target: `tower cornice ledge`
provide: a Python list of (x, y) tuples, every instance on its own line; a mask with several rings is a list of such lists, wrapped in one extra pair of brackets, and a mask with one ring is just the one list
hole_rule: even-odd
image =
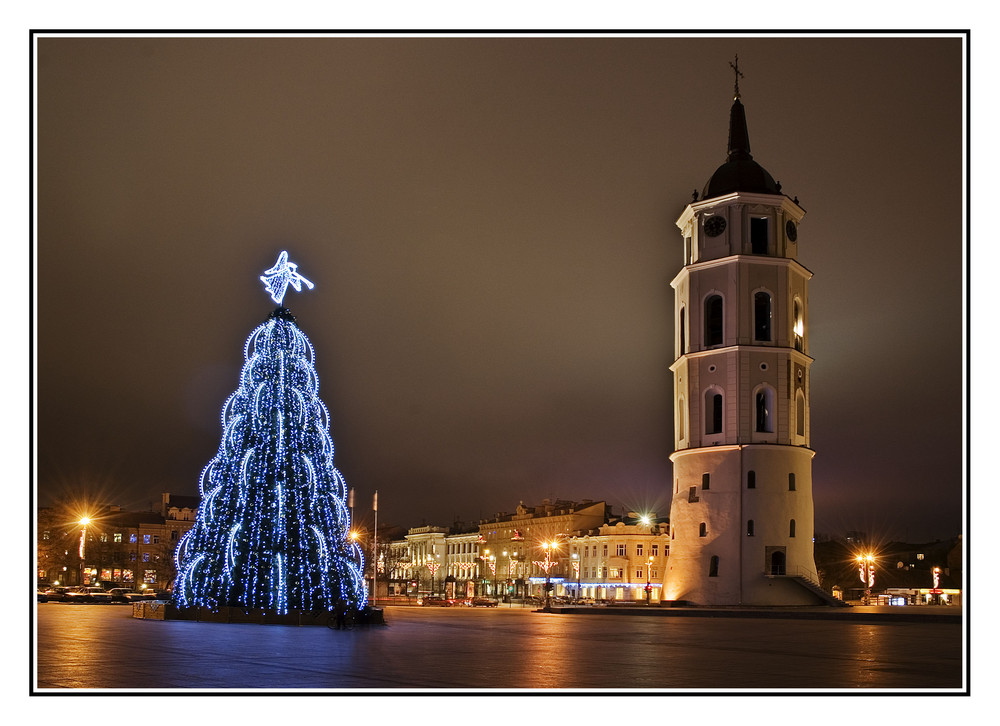
[(761, 255), (747, 255), (739, 254), (697, 262), (683, 267), (671, 282), (671, 286), (676, 289), (679, 283), (692, 272), (744, 262), (750, 262), (755, 264), (794, 268), (807, 280), (811, 279), (814, 273), (796, 260), (788, 257), (777, 257)]
[(799, 446), (782, 444), (760, 443), (752, 443), (748, 444), (735, 444), (697, 447), (679, 450), (672, 453), (668, 456), (672, 463), (685, 456), (704, 453), (708, 451), (714, 452), (737, 451), (745, 449), (769, 449), (785, 451), (793, 449), (799, 451), (806, 451), (809, 455), (810, 459), (815, 456), (815, 450), (805, 446)]
[(677, 227), (683, 230), (691, 219), (696, 213), (716, 207), (730, 204), (737, 201), (749, 204), (761, 204), (779, 206), (797, 221), (801, 219), (806, 213), (804, 209), (789, 198), (783, 194), (779, 195), (739, 192), (738, 191), (688, 204), (676, 222)]
[(669, 367), (670, 371), (675, 371), (682, 361), (705, 357), (709, 357), (723, 353), (738, 350), (772, 353), (780, 352), (791, 354), (793, 360), (809, 365), (814, 362), (814, 358), (796, 349), (783, 346), (749, 344), (749, 345), (738, 344), (734, 345), (714, 347), (709, 349), (686, 353), (677, 358)]

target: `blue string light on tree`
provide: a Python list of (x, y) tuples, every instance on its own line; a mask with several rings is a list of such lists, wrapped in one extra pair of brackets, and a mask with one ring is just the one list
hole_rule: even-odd
[(178, 574), (174, 589), (174, 601), (180, 608), (233, 606), (271, 610), (282, 614), (294, 611), (334, 611), (340, 603), (360, 609), (366, 602), (361, 548), (348, 537), (350, 526), (346, 482), (333, 464), (334, 445), (329, 434), (329, 412), (319, 397), (313, 347), (282, 302), (288, 286), (314, 288), (284, 251), (260, 279), (279, 307), (249, 335), (244, 348), (244, 363), (237, 389), (222, 406), (223, 432), (218, 452), (202, 471), (199, 484), (201, 499), (194, 526), (181, 538), (174, 556)]

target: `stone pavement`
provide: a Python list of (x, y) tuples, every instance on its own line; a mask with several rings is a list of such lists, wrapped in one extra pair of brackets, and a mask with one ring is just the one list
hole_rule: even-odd
[(347, 693), (464, 692), (617, 692), (628, 690), (669, 693), (751, 689), (760, 692), (824, 692), (828, 690), (962, 693), (966, 683), (963, 626), (955, 622), (853, 619), (841, 617), (822, 619), (719, 617), (612, 617), (590, 613), (570, 616), (519, 609), (385, 607), (387, 625), (344, 632), (321, 627), (133, 620), (129, 606), (38, 603), (33, 692), (116, 692), (119, 688), (151, 693), (164, 690), (227, 692), (246, 690)]

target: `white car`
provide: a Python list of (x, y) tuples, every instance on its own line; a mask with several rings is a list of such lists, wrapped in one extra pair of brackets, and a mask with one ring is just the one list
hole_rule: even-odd
[(110, 593), (102, 588), (94, 586), (84, 586), (71, 591), (67, 593), (67, 602), (100, 603), (112, 603), (112, 597)]

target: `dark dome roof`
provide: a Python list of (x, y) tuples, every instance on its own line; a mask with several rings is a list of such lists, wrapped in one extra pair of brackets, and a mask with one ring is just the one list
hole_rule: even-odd
[(704, 188), (702, 196), (706, 198), (714, 197), (738, 191), (752, 193), (779, 194), (779, 189), (773, 177), (759, 164), (752, 159), (737, 159), (726, 162), (717, 169)]
[(769, 173), (753, 159), (751, 154), (744, 107), (737, 97), (731, 110), (728, 151), (727, 161), (716, 170), (704, 188), (702, 198), (709, 198), (738, 191), (753, 193), (780, 194), (780, 188)]

